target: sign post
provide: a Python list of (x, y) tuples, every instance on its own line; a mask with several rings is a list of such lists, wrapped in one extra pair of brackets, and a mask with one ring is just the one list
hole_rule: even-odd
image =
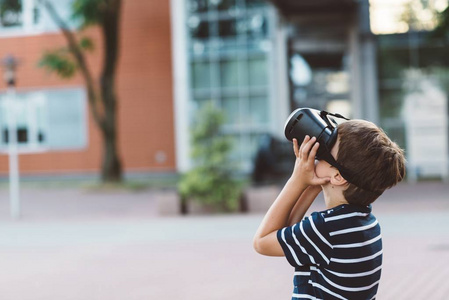
[(19, 176), (19, 163), (18, 150), (17, 131), (15, 102), (16, 98), (15, 89), (15, 71), (18, 62), (13, 56), (9, 55), (3, 59), (2, 64), (4, 68), (4, 78), (8, 86), (6, 104), (8, 111), (8, 143), (9, 165), (10, 208), (11, 217), (14, 219), (18, 219), (20, 215)]

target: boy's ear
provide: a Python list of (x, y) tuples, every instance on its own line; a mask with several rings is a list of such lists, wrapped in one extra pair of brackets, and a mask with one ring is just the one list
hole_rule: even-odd
[(336, 171), (331, 178), (330, 183), (336, 186), (342, 186), (348, 183), (346, 179), (345, 179), (341, 176), (340, 172)]

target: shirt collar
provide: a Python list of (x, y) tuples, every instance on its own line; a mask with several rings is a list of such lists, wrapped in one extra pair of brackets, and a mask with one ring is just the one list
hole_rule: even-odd
[(372, 205), (371, 204), (367, 206), (350, 204), (342, 204), (333, 208), (325, 210), (328, 212), (332, 211), (347, 210), (351, 212), (356, 212), (371, 213), (372, 209)]

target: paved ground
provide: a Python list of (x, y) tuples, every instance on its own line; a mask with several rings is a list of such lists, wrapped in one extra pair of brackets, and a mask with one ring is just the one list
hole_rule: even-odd
[[(184, 299), (200, 300), (213, 299), (290, 299), (292, 275), (293, 271), (284, 259), (263, 257), (253, 252), (251, 244), (252, 237), (263, 216), (259, 214), (215, 216), (159, 217), (157, 210), (158, 191), (143, 191), (138, 193), (120, 192), (96, 192), (71, 189), (26, 188), (22, 193), (23, 218), (19, 221), (10, 221), (8, 213), (7, 190), (0, 189), (0, 300), (113, 300)], [(449, 185), (438, 183), (420, 183), (416, 185), (402, 185), (388, 192), (374, 204), (374, 212), (382, 225), (384, 241), (384, 269), (378, 299), (448, 299), (449, 287), (446, 283), (449, 272)], [(317, 200), (314, 209), (323, 209), (321, 201)]]

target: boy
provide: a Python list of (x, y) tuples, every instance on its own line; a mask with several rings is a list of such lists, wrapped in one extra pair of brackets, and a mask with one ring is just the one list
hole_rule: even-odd
[[(297, 140), (292, 140), (296, 160), (293, 172), (283, 189), (266, 214), (254, 238), (254, 249), (261, 254), (271, 256), (285, 256), (290, 264), (295, 267), (293, 299), (375, 299), (381, 274), (382, 256), (382, 244), (379, 224), (371, 212), (371, 204), (387, 189), (401, 181), (405, 174), (405, 159), (402, 150), (386, 136), (384, 132), (371, 122), (360, 120), (351, 120), (338, 125), (338, 138), (330, 153), (339, 164), (357, 176), (357, 186), (343, 178), (338, 169), (325, 161), (314, 161), (319, 145), (314, 137), (306, 136), (299, 149)], [(322, 189), (327, 211), (313, 213), (308, 217), (303, 219), (306, 212)]]

